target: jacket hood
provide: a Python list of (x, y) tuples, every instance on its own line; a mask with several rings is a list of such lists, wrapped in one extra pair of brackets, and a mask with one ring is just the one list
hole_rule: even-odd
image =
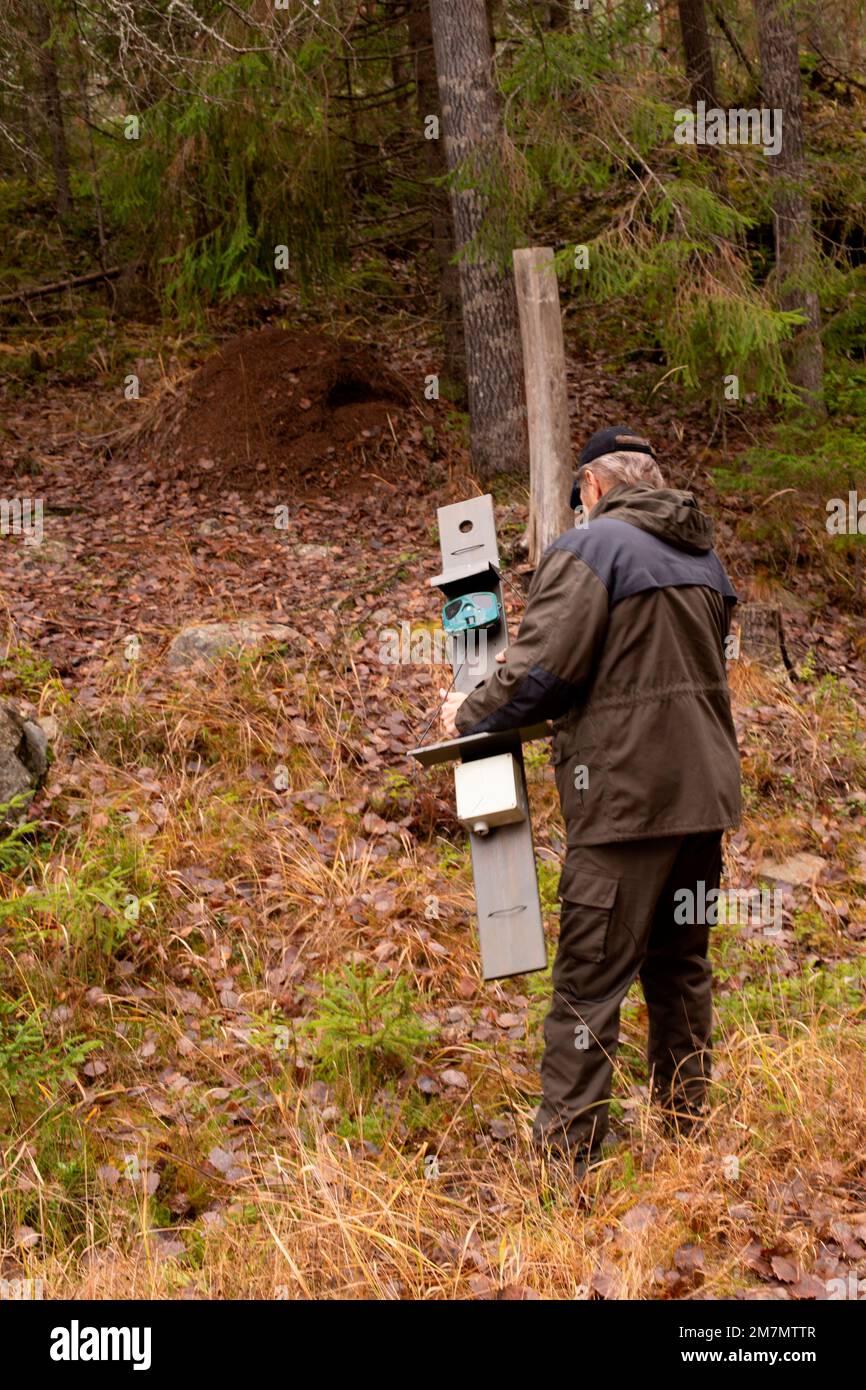
[(646, 483), (617, 484), (601, 498), (590, 514), (590, 521), (605, 516), (624, 521), (652, 534), (668, 544), (693, 554), (709, 552), (713, 544), (713, 522), (699, 508), (691, 492), (665, 488), (655, 488)]

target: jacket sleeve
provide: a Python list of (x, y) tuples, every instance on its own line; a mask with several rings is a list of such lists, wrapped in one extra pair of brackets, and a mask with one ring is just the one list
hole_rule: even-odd
[(608, 591), (593, 569), (569, 549), (553, 547), (545, 553), (531, 583), (525, 612), (516, 641), (509, 646), (506, 657), (466, 699), (457, 710), (456, 723), (460, 735), (506, 730), (561, 717), (575, 704), (593, 668), (607, 630), (609, 608)]

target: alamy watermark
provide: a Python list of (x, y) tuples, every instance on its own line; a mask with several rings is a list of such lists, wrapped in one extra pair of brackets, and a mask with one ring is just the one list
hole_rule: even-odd
[(487, 669), (487, 630), (483, 628), (454, 633), (423, 627), (413, 629), (410, 622), (403, 620), (398, 628), (393, 627), (383, 628), (379, 633), (379, 659), (383, 664), (462, 665), (470, 669), (477, 667)]
[(134, 1371), (149, 1369), (151, 1364), (151, 1327), (83, 1326), (74, 1318), (68, 1326), (57, 1326), (52, 1330), (49, 1356), (52, 1361), (75, 1361), (130, 1362)]
[(705, 881), (697, 881), (694, 890), (686, 888), (677, 890), (674, 894), (675, 909), (674, 920), (677, 925), (711, 925), (724, 924), (762, 926), (766, 935), (776, 935), (782, 928), (782, 895), (779, 889), (774, 890), (751, 888), (712, 888), (708, 890)]
[(832, 1278), (825, 1281), (825, 1286), (828, 1296), (828, 1301), (840, 1301), (844, 1300), (861, 1301), (866, 1300), (866, 1279), (859, 1277), (855, 1271), (849, 1271), (847, 1276)]
[(43, 538), (43, 499), (19, 498), (6, 499), (0, 497), (0, 535), (22, 535), (26, 545), (41, 545)]
[(762, 147), (764, 155), (770, 157), (778, 155), (781, 149), (783, 114), (780, 108), (708, 108), (704, 100), (699, 100), (694, 111), (689, 108), (680, 108), (674, 114), (674, 139), (677, 144), (717, 146), (722, 145), (754, 145)]
[(829, 534), (866, 535), (866, 496), (861, 498), (855, 490), (849, 490), (847, 500), (840, 498), (830, 498), (826, 504), (827, 517), (826, 529)]
[(31, 1278), (20, 1277), (8, 1279), (0, 1279), (0, 1301), (41, 1301), (44, 1296), (44, 1286), (42, 1278)]

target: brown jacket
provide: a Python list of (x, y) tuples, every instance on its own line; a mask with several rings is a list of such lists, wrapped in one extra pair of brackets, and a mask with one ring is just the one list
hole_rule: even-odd
[(719, 830), (740, 823), (740, 764), (727, 687), (724, 645), (736, 596), (712, 547), (712, 525), (690, 493), (641, 485), (617, 486), (602, 497), (585, 526), (570, 529), (545, 552), (531, 584), (523, 623), (505, 661), (460, 705), (456, 723), (461, 734), (517, 728), (554, 718), (553, 761), (570, 846)]

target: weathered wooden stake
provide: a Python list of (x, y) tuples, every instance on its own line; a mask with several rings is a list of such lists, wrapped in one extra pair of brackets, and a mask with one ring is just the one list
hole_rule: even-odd
[(568, 502), (573, 479), (564, 346), (557, 281), (551, 248), (533, 247), (515, 250), (513, 256), (523, 354), (530, 451), (530, 516), (526, 538), (530, 565), (535, 567), (548, 545), (575, 522)]

